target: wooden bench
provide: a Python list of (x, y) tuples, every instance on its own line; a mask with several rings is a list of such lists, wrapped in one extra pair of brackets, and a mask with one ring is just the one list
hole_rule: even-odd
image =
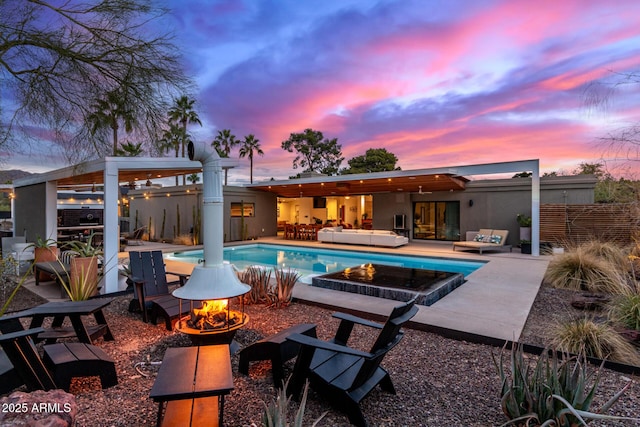
[(164, 427), (178, 427), (199, 426), (206, 425), (212, 427), (219, 427), (218, 405), (218, 396), (206, 397), (180, 400), (168, 401), (165, 407), (164, 415), (161, 426)]
[(101, 381), (102, 388), (107, 388), (118, 384), (114, 360), (101, 349), (95, 346), (82, 343), (58, 343), (48, 345), (44, 347), (44, 362), (52, 373), (56, 384), (63, 389), (68, 390), (73, 377), (99, 376)]
[(282, 386), (284, 376), (283, 363), (296, 356), (299, 350), (299, 345), (286, 339), (293, 334), (300, 334), (316, 338), (316, 324), (300, 324), (281, 331), (276, 334), (258, 341), (241, 350), (239, 364), (239, 372), (248, 375), (250, 361), (271, 360), (274, 385), (278, 388)]

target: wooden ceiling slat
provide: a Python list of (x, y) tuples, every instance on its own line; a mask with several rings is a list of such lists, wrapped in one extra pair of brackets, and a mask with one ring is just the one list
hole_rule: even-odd
[(421, 191), (425, 193), (439, 191), (460, 191), (465, 189), (465, 179), (454, 176), (441, 174), (437, 175), (406, 176), (391, 178), (378, 178), (358, 180), (352, 180), (344, 179), (340, 181), (318, 182), (308, 182), (297, 184), (292, 180), (293, 184), (277, 185), (251, 186), (255, 188), (274, 193), (281, 197), (292, 198), (296, 197), (325, 196), (342, 196), (364, 194), (392, 192), (410, 192), (417, 193)]

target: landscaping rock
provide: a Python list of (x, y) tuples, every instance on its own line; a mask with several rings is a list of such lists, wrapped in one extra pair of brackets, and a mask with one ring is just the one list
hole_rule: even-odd
[(594, 310), (603, 308), (609, 301), (609, 297), (603, 294), (587, 293), (576, 294), (572, 299), (571, 304), (574, 308), (585, 310)]
[(0, 427), (11, 426), (38, 427), (69, 427), (74, 426), (78, 408), (76, 403), (75, 396), (62, 390), (57, 390), (45, 391), (40, 390), (29, 393), (21, 392), (15, 392), (8, 396), (0, 398), (0, 407), (2, 407), (2, 411), (0, 411)]

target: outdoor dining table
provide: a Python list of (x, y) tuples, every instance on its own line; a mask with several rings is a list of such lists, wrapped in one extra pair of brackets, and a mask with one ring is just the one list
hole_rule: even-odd
[(158, 414), (158, 425), (161, 425), (163, 409), (165, 402), (190, 400), (218, 396), (219, 407), (218, 414), (219, 425), (223, 426), (224, 397), (234, 389), (229, 347), (228, 345), (206, 345), (189, 347), (167, 348), (160, 368), (150, 393), (150, 398), (159, 403)]
[[(105, 298), (96, 298), (84, 301), (74, 301), (48, 302), (11, 315), (15, 318), (31, 317), (31, 322), (29, 328), (37, 328), (42, 326), (45, 318), (53, 317), (51, 328), (47, 328), (43, 333), (39, 334), (37, 338), (53, 342), (60, 338), (66, 338), (76, 336), (80, 342), (90, 344), (102, 335), (105, 341), (112, 341), (114, 338), (103, 312), (104, 308), (110, 304), (112, 300)], [(93, 316), (97, 325), (87, 326), (84, 321), (85, 316)], [(68, 317), (72, 325), (71, 329), (62, 327), (63, 321)]]

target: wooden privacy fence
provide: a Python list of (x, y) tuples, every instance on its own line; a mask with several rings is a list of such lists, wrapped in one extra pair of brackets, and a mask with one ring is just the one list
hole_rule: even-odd
[(564, 244), (569, 243), (581, 243), (595, 238), (603, 240), (615, 242), (622, 245), (626, 245), (632, 242), (637, 233), (639, 224), (638, 219), (639, 207), (635, 204), (596, 204), (582, 205), (544, 204), (540, 207), (540, 241)]

